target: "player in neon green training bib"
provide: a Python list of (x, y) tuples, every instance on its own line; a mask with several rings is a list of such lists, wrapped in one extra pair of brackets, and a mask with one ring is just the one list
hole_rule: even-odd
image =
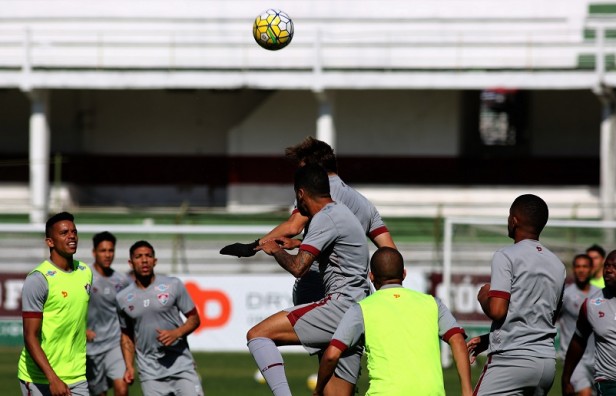
[(46, 224), (45, 241), (50, 250), (49, 259), (44, 261), (28, 274), (22, 290), (22, 307), (24, 346), (18, 363), (18, 374), (22, 395), (58, 395), (89, 396), (86, 378), (86, 335), (87, 313), (93, 274), (86, 264), (73, 259), (78, 243), (78, 235), (73, 215), (64, 211), (51, 217)]

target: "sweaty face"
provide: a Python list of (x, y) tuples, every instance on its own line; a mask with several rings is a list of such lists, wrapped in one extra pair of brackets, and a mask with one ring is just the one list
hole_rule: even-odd
[(153, 274), (153, 269), (156, 264), (157, 260), (154, 256), (153, 252), (150, 248), (146, 247), (138, 247), (133, 253), (129, 262), (134, 271), (136, 276), (144, 277), (149, 276)]
[(592, 270), (592, 266), (590, 261), (584, 258), (579, 258), (574, 261), (573, 267), (573, 274), (576, 282), (583, 283), (587, 282), (591, 276)]
[(95, 264), (101, 267), (106, 269), (110, 267), (114, 259), (115, 253), (115, 247), (112, 241), (101, 241), (98, 245), (93, 251), (93, 255), (95, 260)]
[(78, 242), (78, 233), (75, 225), (72, 221), (66, 220), (65, 221), (61, 221), (54, 224), (51, 230), (50, 236), (46, 240), (49, 247), (54, 249), (59, 255), (68, 258), (76, 253)]

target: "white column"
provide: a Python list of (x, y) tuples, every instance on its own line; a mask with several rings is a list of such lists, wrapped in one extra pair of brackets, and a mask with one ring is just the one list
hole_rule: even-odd
[(321, 91), (322, 92), (314, 92), (318, 102), (318, 113), (316, 125), (316, 138), (329, 144), (334, 150), (336, 146), (336, 135), (334, 123), (334, 114), (333, 93)]
[(35, 90), (28, 93), (31, 101), (31, 110), (29, 126), (29, 156), (30, 178), (30, 201), (31, 205), (30, 214), (30, 223), (44, 223), (48, 215), (49, 183), (49, 169), (50, 131), (48, 121), (48, 115), (49, 111), (48, 104), (49, 93), (45, 90)]
[[(615, 202), (614, 197), (615, 193), (616, 163), (616, 151), (614, 146), (616, 142), (615, 133), (616, 118), (614, 114), (614, 105), (612, 102), (610, 106), (610, 115), (604, 115), (601, 125), (601, 182), (601, 188), (602, 216), (603, 220), (608, 221), (614, 220), (614, 210)], [(612, 238), (610, 234), (610, 243)]]

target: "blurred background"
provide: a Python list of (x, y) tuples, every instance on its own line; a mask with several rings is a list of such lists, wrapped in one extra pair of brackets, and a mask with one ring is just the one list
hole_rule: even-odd
[[(336, 150), (341, 178), (367, 196), (379, 209), (407, 260), (408, 286), (438, 294), (470, 325), (485, 326), (485, 319), (475, 301), (477, 287), (487, 279), (492, 251), (508, 242), (505, 226), (510, 202), (524, 192), (544, 197), (552, 212), (545, 242), (566, 262), (594, 242), (614, 249), (614, 203), (616, 178), (615, 103), (612, 86), (616, 84), (616, 2), (576, 0), (435, 0), (296, 0), (290, 1), (228, 0), (146, 1), (0, 0), (0, 270), (2, 302), (0, 333), (20, 342), (19, 293), (24, 275), (46, 256), (41, 226), (50, 212), (73, 211), (82, 237), (78, 258), (91, 263), (90, 236), (106, 229), (119, 235), (116, 268), (127, 269), (128, 246), (138, 239), (151, 239), (158, 248), (160, 271), (185, 276), (204, 290), (219, 288), (229, 297), (234, 314), (204, 330), (208, 337), (195, 336), (197, 348), (243, 350), (244, 343), (222, 347), (230, 325), (240, 333), (263, 316), (289, 304), (286, 282), (275, 295), (271, 276), (284, 276), (274, 262), (262, 253), (246, 260), (220, 256), (217, 251), (227, 243), (252, 241), (286, 218), (293, 203), (293, 165), (284, 159), (284, 149), (310, 135), (329, 143)], [(281, 8), (295, 21), (295, 37), (283, 51), (267, 51), (256, 45), (251, 33), (253, 19), (266, 8)], [(222, 302), (205, 298), (201, 310), (206, 317), (223, 318)], [(237, 285), (248, 279), (241, 299), (237, 299)], [(263, 282), (250, 281), (251, 276), (266, 276)], [(237, 311), (244, 317), (231, 325)]]

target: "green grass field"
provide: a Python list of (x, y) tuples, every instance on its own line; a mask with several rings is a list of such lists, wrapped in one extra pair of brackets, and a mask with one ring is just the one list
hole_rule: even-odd
[[(256, 368), (251, 356), (247, 353), (194, 353), (195, 358), (207, 396), (261, 396), (272, 395), (266, 385), (257, 383), (253, 378)], [(284, 354), (287, 375), (293, 395), (310, 395), (311, 393), (306, 384), (307, 377), (311, 374), (316, 372), (316, 357), (311, 357), (302, 353), (290, 353)], [(17, 362), (20, 349), (12, 347), (2, 347), (0, 351), (0, 395), (19, 395), (20, 391), (16, 375)], [(444, 381), (447, 395), (459, 395), (460, 393), (456, 370), (452, 367), (444, 370)], [(364, 366), (358, 388), (358, 395), (364, 395), (367, 389), (367, 373)], [(562, 367), (559, 363), (557, 370), (557, 377), (550, 395), (560, 395), (560, 374)], [(473, 385), (479, 377), (482, 365), (475, 365), (472, 370)], [(138, 381), (130, 387), (130, 395), (142, 395)]]

